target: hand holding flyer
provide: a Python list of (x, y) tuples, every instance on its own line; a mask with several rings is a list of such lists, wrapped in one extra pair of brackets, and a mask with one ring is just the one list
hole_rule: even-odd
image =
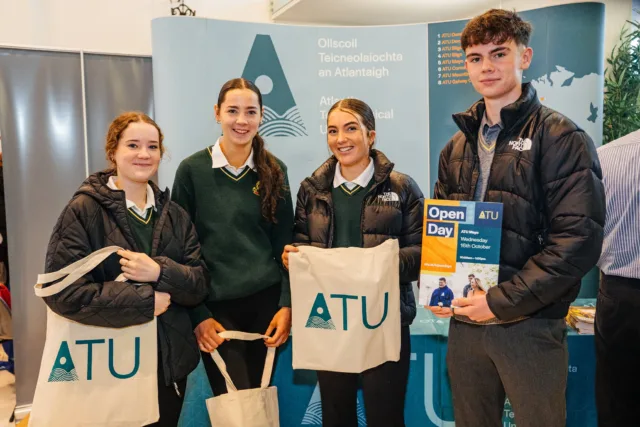
[(460, 320), (485, 323), (494, 317), (487, 304), (486, 295), (491, 287), (497, 285), (498, 279), (502, 218), (502, 204), (459, 201), (425, 200), (424, 229), (420, 283), (419, 303), (433, 312), (435, 316), (444, 318), (454, 316)]

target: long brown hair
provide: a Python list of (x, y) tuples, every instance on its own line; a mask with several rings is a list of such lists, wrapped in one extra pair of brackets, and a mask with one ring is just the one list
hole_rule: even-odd
[[(261, 211), (264, 218), (273, 223), (277, 223), (276, 214), (277, 206), (279, 198), (283, 198), (284, 182), (284, 174), (276, 159), (265, 147), (264, 140), (257, 132), (252, 141), (253, 154), (253, 158), (257, 171), (260, 185), (259, 192), (261, 203)], [(263, 106), (263, 102), (261, 93), (254, 83), (243, 78), (235, 78), (225, 83), (222, 87), (219, 94), (217, 104), (219, 109), (224, 102), (226, 94), (230, 91), (236, 89), (249, 89), (257, 95), (261, 111)]]
[(110, 171), (116, 171), (116, 165), (114, 161), (114, 155), (117, 150), (119, 141), (123, 133), (131, 123), (136, 123), (143, 122), (152, 125), (157, 129), (159, 136), (159, 147), (161, 155), (164, 155), (165, 149), (163, 142), (164, 136), (160, 128), (154, 120), (144, 113), (135, 111), (130, 111), (121, 114), (114, 119), (110, 125), (106, 137), (106, 143), (105, 147), (106, 157), (110, 164)]

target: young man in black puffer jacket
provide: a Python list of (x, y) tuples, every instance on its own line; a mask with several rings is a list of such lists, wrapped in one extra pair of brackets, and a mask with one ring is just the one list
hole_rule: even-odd
[[(450, 327), (447, 360), (452, 389), (456, 425), (460, 427), (479, 427), (500, 425), (506, 392), (513, 406), (518, 427), (558, 427), (566, 425), (565, 395), (568, 361), (565, 318), (570, 304), (578, 295), (581, 278), (596, 265), (602, 245), (605, 204), (601, 171), (594, 145), (590, 137), (565, 116), (541, 105), (531, 84), (522, 84), (523, 71), (529, 67), (534, 52), (528, 45), (532, 27), (514, 12), (493, 9), (470, 21), (464, 29), (461, 42), (466, 55), (465, 65), (474, 88), (484, 97), (465, 112), (453, 116), (459, 130), (441, 152), (438, 177), (434, 192), (435, 199), (501, 202), (504, 208), (498, 285), (485, 295), (453, 300), (454, 310), (433, 308), (437, 315), (454, 315)], [(475, 324), (491, 319), (497, 324), (482, 326)]]

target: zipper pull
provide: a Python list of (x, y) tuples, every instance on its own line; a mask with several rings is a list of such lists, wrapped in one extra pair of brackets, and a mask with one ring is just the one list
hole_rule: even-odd
[(182, 397), (181, 396), (178, 386), (176, 382), (173, 382), (173, 385), (176, 392), (178, 396), (178, 397)]
[(540, 246), (544, 246), (544, 240), (542, 236), (542, 235), (539, 234), (537, 235)]

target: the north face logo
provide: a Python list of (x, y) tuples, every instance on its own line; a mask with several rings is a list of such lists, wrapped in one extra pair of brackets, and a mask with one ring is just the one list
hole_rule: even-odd
[(509, 142), (509, 146), (513, 149), (519, 151), (526, 151), (530, 150), (532, 146), (532, 142), (531, 139), (527, 138), (524, 139), (520, 138), (518, 140)]
[(397, 193), (393, 192), (385, 192), (385, 193), (378, 195), (378, 197), (379, 201), (384, 202), (398, 202), (400, 201), (399, 196)]
[(243, 72), (242, 77), (255, 83), (262, 93), (264, 106), (264, 114), (263, 121), (259, 129), (260, 135), (268, 137), (273, 136), (284, 137), (307, 136), (306, 130), (297, 106), (270, 36), (258, 34), (255, 39)]

